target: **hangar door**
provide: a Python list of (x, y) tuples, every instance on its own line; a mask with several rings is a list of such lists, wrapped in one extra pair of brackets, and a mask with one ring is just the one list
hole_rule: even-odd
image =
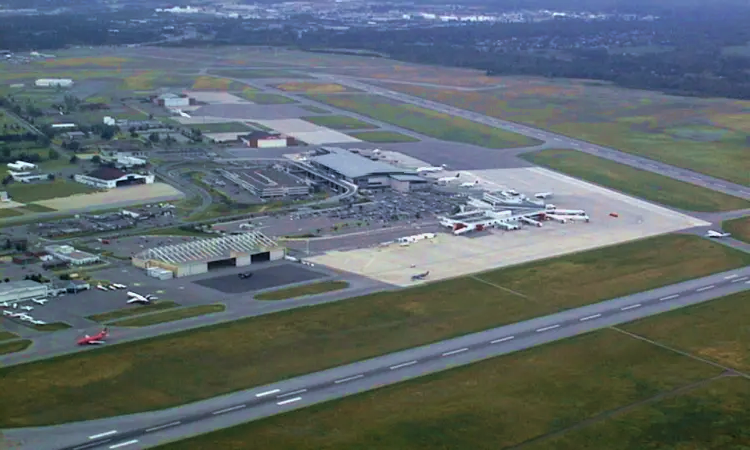
[(145, 180), (146, 181), (144, 177), (139, 177), (135, 175), (130, 175), (125, 178), (121, 180), (116, 182), (117, 187), (131, 185), (145, 184)]
[(208, 262), (207, 265), (209, 271), (226, 267), (236, 267), (236, 258), (232, 257), (232, 258), (223, 259), (215, 261)]
[(262, 262), (270, 261), (270, 252), (261, 252), (263, 253), (253, 254), (251, 257), (251, 263), (255, 263)]

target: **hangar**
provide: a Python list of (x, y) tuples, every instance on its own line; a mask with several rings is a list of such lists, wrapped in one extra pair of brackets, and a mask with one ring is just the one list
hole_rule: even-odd
[(150, 184), (154, 183), (155, 178), (153, 174), (146, 175), (134, 173), (127, 173), (122, 170), (110, 167), (100, 167), (100, 168), (86, 175), (78, 174), (74, 175), (74, 180), (80, 183), (103, 189), (110, 189), (129, 185), (144, 184)]
[(148, 249), (135, 255), (132, 260), (134, 266), (146, 269), (157, 267), (171, 271), (175, 277), (181, 277), (199, 274), (223, 267), (247, 266), (255, 263), (283, 259), (285, 250), (275, 242), (261, 233), (256, 231), (240, 234), (200, 240), (173, 245)]
[(20, 280), (0, 284), (0, 302), (21, 301), (29, 300), (37, 298), (43, 298), (48, 296), (48, 285), (29, 280)]

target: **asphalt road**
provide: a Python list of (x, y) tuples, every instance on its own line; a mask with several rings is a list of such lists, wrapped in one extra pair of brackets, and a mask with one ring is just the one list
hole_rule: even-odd
[(203, 401), (166, 410), (57, 426), (5, 431), (6, 437), (16, 442), (20, 449), (49, 450), (126, 449), (143, 449), (168, 441), (181, 439), (245, 422), (368, 390), (453, 367), (533, 347), (593, 330), (611, 326), (750, 289), (750, 266), (740, 269), (599, 303), (395, 353)]
[(742, 198), (750, 199), (750, 188), (689, 170), (683, 169), (646, 158), (637, 156), (610, 148), (600, 146), (559, 134), (512, 122), (498, 119), (474, 112), (457, 108), (440, 103), (355, 81), (351, 78), (326, 74), (315, 74), (315, 76), (323, 80), (347, 86), (373, 94), (412, 104), (433, 110), (467, 119), (490, 126), (502, 129), (545, 141), (548, 147), (570, 148), (645, 170)]

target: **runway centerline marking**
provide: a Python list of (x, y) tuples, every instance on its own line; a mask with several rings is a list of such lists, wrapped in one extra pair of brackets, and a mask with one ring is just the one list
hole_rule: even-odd
[(178, 421), (176, 421), (170, 423), (150, 428), (146, 429), (145, 432), (151, 432), (163, 429), (170, 427), (179, 425), (182, 422)]
[(247, 406), (245, 404), (239, 405), (232, 407), (212, 412), (213, 415), (217, 415), (221, 414), (240, 409), (244, 408)]
[(256, 397), (261, 397), (273, 394), (280, 392), (280, 389), (274, 389), (272, 390), (256, 394)]
[(509, 336), (505, 337), (491, 341), (489, 342), (492, 344), (500, 343), (503, 342), (511, 340), (515, 338), (515, 336)]
[(341, 379), (334, 381), (335, 384), (338, 384), (350, 381), (364, 377), (364, 375), (363, 374), (359, 374), (357, 375)]
[(298, 394), (302, 393), (307, 392), (307, 389), (303, 389), (305, 388), (283, 394), (277, 396), (277, 398), (282, 398)]
[(301, 397), (294, 397), (296, 398), (288, 399), (283, 401), (277, 402), (277, 405), (283, 406), (284, 405), (295, 402), (301, 400)]
[(82, 450), (84, 449), (102, 445), (111, 441), (111, 439), (108, 439), (103, 441), (97, 442), (93, 442), (88, 444), (82, 445), (76, 447), (75, 446), (73, 450)]
[(741, 278), (736, 279), (732, 281), (730, 282), (733, 283), (744, 281), (749, 279), (747, 278), (749, 277), (743, 277)]
[(559, 323), (555, 325), (553, 325), (541, 328), (536, 330), (536, 332), (542, 332), (554, 329), (560, 327)]
[(468, 347), (464, 347), (466, 348), (463, 348), (447, 352), (443, 353), (442, 355), (443, 357), (448, 356), (449, 356), (467, 351), (470, 349)]
[(733, 275), (725, 276), (724, 278), (725, 280), (734, 279), (732, 278), (736, 278), (739, 276), (736, 274), (731, 274)]
[(713, 285), (709, 285), (711, 286), (700, 287), (702, 288), (696, 289), (696, 292), (700, 292), (712, 289), (716, 286)]
[(109, 445), (109, 449), (114, 449), (134, 444), (138, 442), (138, 440), (132, 440), (130, 441), (124, 442), (110, 446)]
[(415, 360), (410, 361), (392, 366), (389, 367), (390, 370), (393, 370), (409, 366), (416, 364), (419, 361)]
[(673, 299), (679, 297), (679, 294), (674, 294), (672, 295), (660, 298), (659, 301), (664, 301)]
[(579, 321), (585, 321), (597, 318), (602, 316), (602, 314), (595, 314), (590, 316), (584, 317), (579, 319)]
[(640, 304), (633, 304), (635, 305), (630, 305), (625, 307), (619, 308), (623, 311), (624, 311), (640, 307), (641, 306), (643, 306)]
[(117, 430), (110, 430), (112, 431), (105, 432), (98, 434), (89, 436), (90, 441), (91, 440), (100, 438), (112, 435), (117, 433)]

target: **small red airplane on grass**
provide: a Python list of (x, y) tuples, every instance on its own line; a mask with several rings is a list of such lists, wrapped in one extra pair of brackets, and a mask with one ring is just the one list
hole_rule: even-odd
[(82, 338), (77, 341), (77, 345), (95, 345), (104, 344), (105, 340), (108, 336), (108, 328), (105, 327), (102, 331), (92, 336), (86, 335)]

